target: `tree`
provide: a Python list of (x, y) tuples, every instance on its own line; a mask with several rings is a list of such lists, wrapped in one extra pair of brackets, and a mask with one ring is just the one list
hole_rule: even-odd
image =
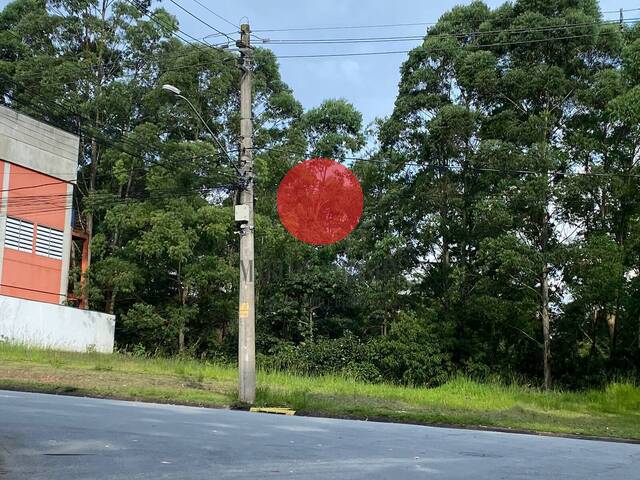
[[(458, 362), (468, 358), (466, 330), (478, 334), (474, 320), (466, 316), (489, 277), (498, 283), (488, 290), (496, 292), (500, 282), (508, 282), (507, 291), (524, 289), (537, 304), (542, 333), (544, 377), (547, 388), (552, 384), (551, 359), (552, 318), (561, 305), (559, 277), (563, 252), (563, 217), (558, 192), (566, 175), (576, 167), (568, 162), (567, 127), (580, 113), (575, 104), (593, 85), (599, 72), (614, 70), (615, 47), (621, 35), (610, 26), (600, 24), (597, 3), (586, 1), (544, 3), (520, 1), (491, 10), (480, 2), (451, 10), (430, 30), (423, 45), (411, 52), (402, 69), (402, 79), (394, 113), (382, 128), (381, 139), (389, 157), (397, 166), (396, 201), (407, 207), (388, 222), (392, 230), (406, 238), (415, 259), (412, 274), (427, 297), (437, 301), (436, 310), (457, 323), (457, 337), (463, 339), (454, 357)], [(537, 335), (525, 323), (510, 326), (534, 342)], [(555, 36), (567, 36), (562, 43), (549, 41)], [(493, 325), (492, 315), (485, 311), (485, 319)], [(479, 267), (487, 278), (476, 275)], [(458, 32), (476, 32), (464, 36)]]

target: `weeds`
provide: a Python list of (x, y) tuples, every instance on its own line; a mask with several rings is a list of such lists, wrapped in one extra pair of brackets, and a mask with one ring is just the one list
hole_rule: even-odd
[[(424, 423), (440, 423), (456, 425), (479, 425), (516, 429), (640, 439), (640, 388), (634, 382), (621, 379), (601, 389), (573, 392), (557, 390), (546, 392), (538, 388), (491, 379), (482, 382), (459, 376), (438, 387), (432, 388), (408, 387), (383, 383), (366, 383), (336, 374), (316, 377), (296, 375), (290, 372), (259, 370), (256, 405), (289, 407), (302, 412), (338, 416)], [(227, 406), (237, 404), (237, 371), (235, 366), (183, 358), (166, 358), (120, 354), (106, 355), (94, 352), (87, 354), (58, 352), (0, 344), (0, 388), (9, 388), (81, 394), (208, 406)]]

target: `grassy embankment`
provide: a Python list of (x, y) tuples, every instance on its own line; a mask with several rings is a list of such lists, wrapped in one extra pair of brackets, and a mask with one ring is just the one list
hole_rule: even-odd
[[(495, 383), (479, 383), (463, 378), (457, 378), (438, 388), (410, 388), (386, 384), (368, 384), (334, 376), (311, 378), (282, 373), (260, 372), (257, 406), (288, 406), (302, 413), (420, 423), (491, 427), (554, 433), (640, 439), (640, 388), (630, 383), (615, 383), (605, 389), (582, 392), (547, 392), (515, 385), (508, 386)], [(135, 358), (122, 355), (82, 354), (30, 349), (0, 343), (0, 388), (175, 403), (216, 407), (236, 405), (236, 370), (231, 367), (188, 360), (153, 358)]]

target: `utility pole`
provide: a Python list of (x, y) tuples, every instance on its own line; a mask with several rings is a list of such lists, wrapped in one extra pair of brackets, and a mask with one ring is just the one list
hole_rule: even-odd
[(237, 44), (241, 54), (240, 65), (242, 73), (240, 89), (240, 165), (241, 183), (238, 201), (235, 210), (236, 221), (240, 223), (240, 273), (239, 296), (239, 347), (238, 354), (239, 376), (239, 400), (243, 403), (254, 404), (256, 387), (255, 344), (255, 285), (254, 262), (254, 199), (253, 166), (253, 130), (252, 107), (252, 54), (250, 40), (250, 28), (248, 24), (241, 24), (241, 37)]

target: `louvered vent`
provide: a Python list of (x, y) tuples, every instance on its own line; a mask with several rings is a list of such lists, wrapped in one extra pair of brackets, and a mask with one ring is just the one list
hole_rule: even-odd
[(29, 253), (33, 252), (33, 240), (34, 228), (33, 223), (26, 221), (10, 217), (7, 217), (6, 223), (5, 242), (6, 247)]
[(63, 253), (63, 241), (64, 237), (63, 232), (49, 227), (37, 225), (36, 250), (37, 255), (45, 256), (51, 258), (58, 259), (62, 259)]

